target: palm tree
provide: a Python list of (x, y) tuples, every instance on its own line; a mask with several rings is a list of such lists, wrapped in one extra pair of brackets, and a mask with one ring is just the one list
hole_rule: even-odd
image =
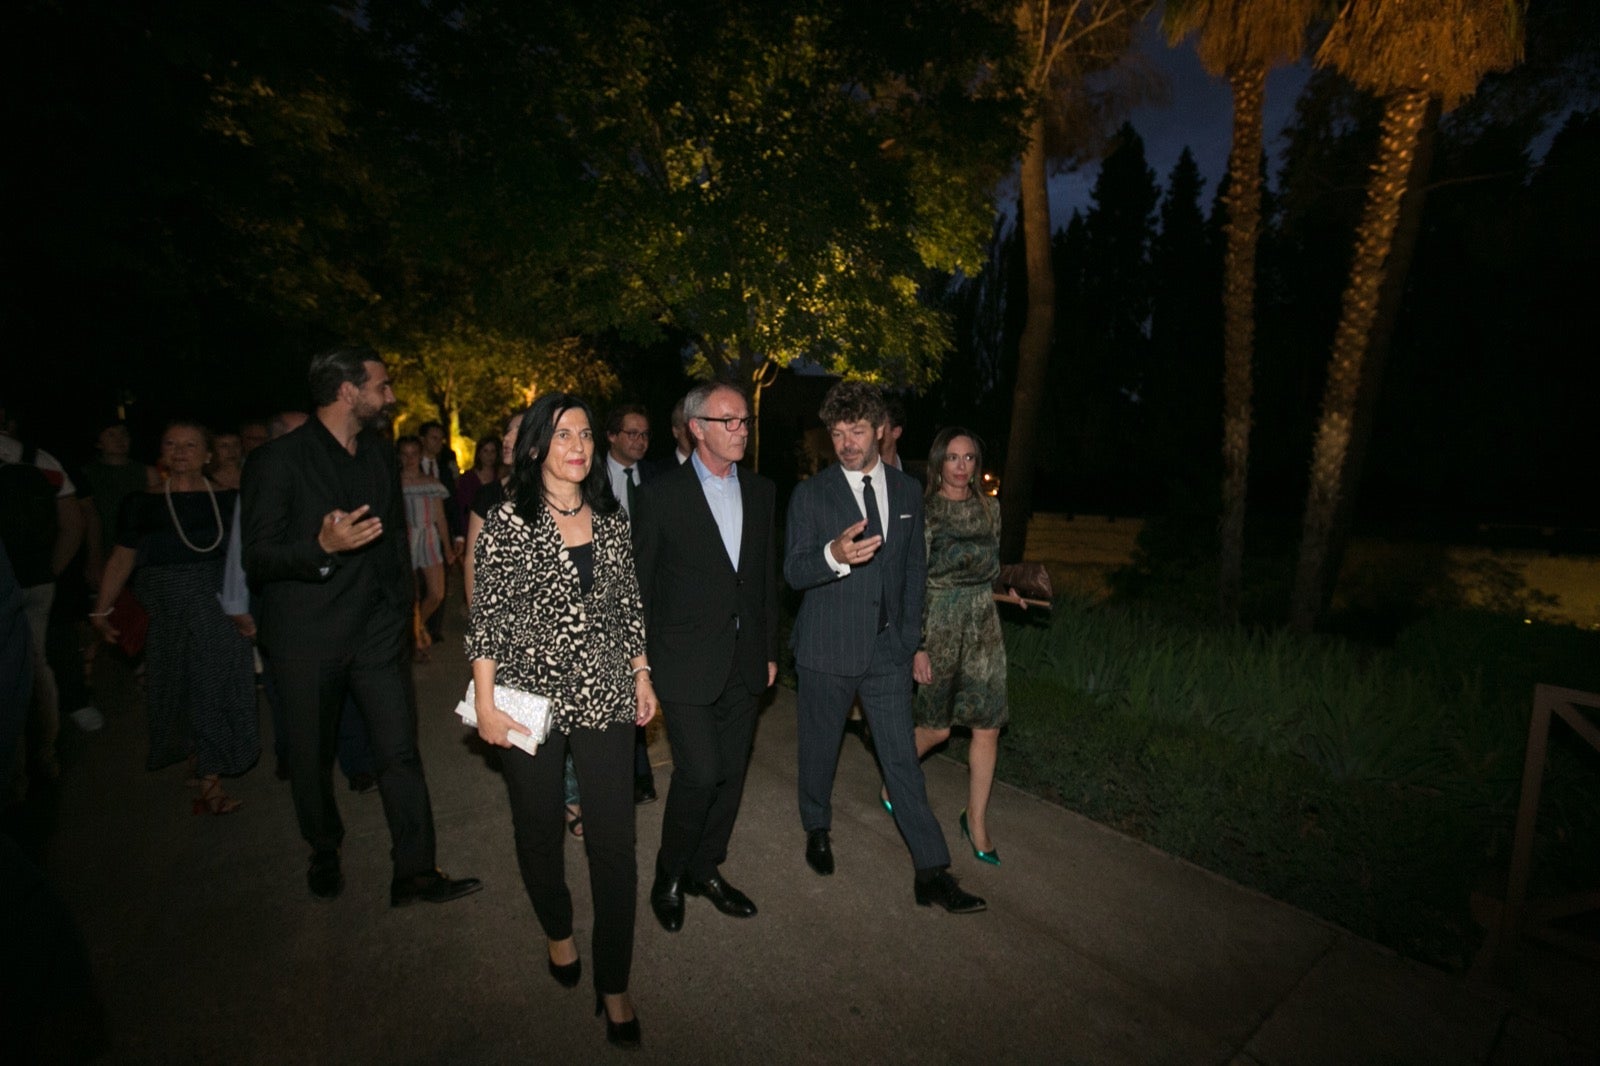
[(1051, 225), (1048, 194), (1048, 163), (1094, 139), (1085, 132), (1104, 120), (1104, 98), (1091, 93), (1083, 83), (1088, 74), (1114, 66), (1128, 51), (1135, 26), (1150, 9), (1154, 0), (1019, 0), (1015, 18), (1028, 65), (1025, 84), (1032, 101), (1025, 128), (1028, 141), (1021, 160), (1019, 208), (1027, 282), (1027, 308), (1019, 348), (1002, 493), (1002, 559), (1015, 562), (1023, 552), (1030, 513), (1036, 431), (1054, 331), (1055, 283), (1050, 256)]
[(1266, 74), (1270, 67), (1296, 61), (1303, 50), (1307, 26), (1326, 0), (1169, 0), (1163, 21), (1169, 40), (1175, 43), (1191, 33), (1197, 34), (1196, 51), (1208, 73), (1227, 78), (1233, 98), (1233, 126), (1225, 195), (1224, 344), (1223, 485), (1218, 600), (1219, 615), (1224, 624), (1237, 622), (1242, 580), (1243, 537), (1248, 478), (1249, 440), (1252, 421), (1253, 361), (1256, 254), (1260, 224), (1264, 89)]
[(1390, 254), (1421, 131), (1432, 99), (1447, 112), (1473, 93), (1484, 74), (1513, 66), (1522, 56), (1522, 0), (1347, 0), (1316, 56), (1316, 64), (1337, 69), (1359, 87), (1384, 99), (1378, 150), (1356, 234), (1354, 255), (1331, 350), (1327, 381), (1313, 449), (1300, 552), (1290, 608), (1290, 627), (1309, 633), (1323, 609), (1330, 533), (1343, 489), (1343, 475), (1371, 333), (1384, 286), (1404, 281), (1388, 274)]

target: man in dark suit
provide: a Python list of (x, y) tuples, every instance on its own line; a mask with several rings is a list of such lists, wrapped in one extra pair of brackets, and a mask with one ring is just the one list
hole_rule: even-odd
[(430, 800), (417, 747), (415, 697), (409, 663), (411, 613), (414, 594), (398, 466), (384, 427), (394, 397), (383, 362), (371, 348), (346, 346), (314, 357), (308, 373), (315, 414), (305, 425), (259, 448), (245, 468), (243, 486), (244, 560), (247, 573), (260, 588), (258, 632), (274, 666), (288, 734), (291, 789), (301, 832), (313, 850), (307, 876), (309, 890), (319, 899), (334, 899), (344, 887), (339, 856), (344, 831), (330, 784), (335, 732), (346, 693), (351, 693), (367, 725), (392, 846), (391, 905), (448, 901), (480, 889), (477, 879), (452, 880), (435, 868), (435, 839)]
[(832, 875), (831, 793), (847, 711), (858, 694), (875, 741), (895, 820), (908, 845), (915, 866), (914, 897), (918, 905), (938, 904), (954, 914), (984, 910), (985, 901), (962, 890), (947, 870), (950, 853), (929, 804), (913, 737), (911, 665), (921, 640), (926, 562), (921, 494), (914, 480), (880, 461), (877, 441), (887, 415), (881, 393), (866, 382), (844, 381), (830, 389), (819, 412), (839, 461), (796, 487), (788, 509), (784, 574), (790, 586), (804, 593), (792, 636), (798, 675), (799, 808), (807, 838), (805, 858), (818, 875)]
[[(644, 482), (653, 472), (653, 466), (643, 460), (651, 439), (648, 415), (644, 407), (635, 403), (615, 407), (608, 413), (605, 423), (607, 446), (605, 461), (608, 479), (614, 493), (631, 521), (638, 492)], [(657, 798), (648, 751), (646, 727), (636, 727), (634, 796), (636, 805), (654, 802)]]
[(682, 927), (685, 894), (705, 897), (724, 915), (753, 917), (756, 905), (720, 875), (739, 805), (756, 722), (758, 697), (775, 681), (778, 615), (774, 539), (775, 488), (772, 481), (739, 468), (752, 426), (747, 398), (732, 385), (710, 384), (696, 387), (686, 396), (685, 409), (697, 447), (689, 461), (654, 477), (639, 493), (633, 528), (635, 554), (655, 684), (674, 758), (651, 897), (652, 910), (669, 933)]

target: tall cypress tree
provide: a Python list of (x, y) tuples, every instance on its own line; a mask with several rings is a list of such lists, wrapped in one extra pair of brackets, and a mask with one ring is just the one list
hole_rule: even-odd
[(1160, 231), (1151, 246), (1150, 363), (1144, 394), (1150, 431), (1148, 455), (1156, 479), (1165, 485), (1165, 501), (1184, 510), (1212, 509), (1216, 479), (1202, 476), (1217, 469), (1215, 439), (1220, 429), (1221, 403), (1220, 262), (1210, 240), (1200, 202), (1204, 182), (1191, 151), (1185, 147), (1171, 172), (1160, 210)]
[(1141, 509), (1148, 504), (1148, 472), (1139, 470), (1137, 443), (1145, 431), (1144, 391), (1149, 370), (1149, 324), (1151, 308), (1150, 252), (1160, 192), (1155, 173), (1146, 161), (1143, 140), (1126, 122), (1117, 133), (1115, 149), (1106, 157), (1091, 192), (1092, 205), (1084, 220), (1084, 260), (1080, 322), (1083, 414), (1090, 434), (1081, 460), (1091, 480), (1091, 502), (1114, 509)]

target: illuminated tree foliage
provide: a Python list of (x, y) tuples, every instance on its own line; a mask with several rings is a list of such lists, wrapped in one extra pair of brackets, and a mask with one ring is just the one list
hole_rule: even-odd
[(1015, 45), (1001, 3), (971, 0), (880, 6), (811, 0), (776, 5), (628, 0), (602, 5), (467, 3), (440, 12), (422, 3), (371, 4), (371, 32), (390, 52), (406, 55), (418, 97), (438, 114), (429, 127), (449, 133), (435, 154), (462, 195), (438, 197), (437, 241), (470, 233), (471, 247), (448, 258), (475, 264), (474, 311), (542, 337), (617, 330), (636, 339), (681, 338), (696, 372), (761, 388), (778, 368), (803, 360), (830, 371), (921, 388), (931, 382), (950, 343), (948, 316), (922, 293), (929, 276), (980, 270), (993, 216), (992, 191), (1015, 147), (1017, 97), (1005, 81), (1005, 51)]
[(832, 371), (920, 387), (929, 383), (948, 344), (948, 321), (921, 293), (928, 272), (979, 271), (993, 215), (992, 190), (1014, 145), (1014, 103), (998, 89), (992, 59), (1010, 43), (992, 3), (869, 5), (815, 0), (779, 5), (634, 3), (611, 7), (579, 40), (582, 70), (597, 83), (565, 98), (563, 108), (581, 126), (582, 156), (595, 212), (574, 267), (580, 282), (613, 288), (619, 323), (656, 323), (688, 338), (700, 372), (759, 385), (773, 369), (803, 359)]
[(463, 324), (438, 334), (415, 334), (404, 337), (383, 349), (393, 377), (403, 425), (437, 418), (443, 421), (458, 453), (470, 455), (470, 449), (460, 447), (467, 440), (496, 435), (510, 411), (530, 405), (537, 396), (548, 391), (570, 391), (600, 402), (613, 395), (619, 386), (617, 376), (581, 339), (574, 337), (543, 343)]

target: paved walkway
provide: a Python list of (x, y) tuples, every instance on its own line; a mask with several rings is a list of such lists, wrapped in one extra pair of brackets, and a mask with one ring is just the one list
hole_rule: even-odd
[[(1499, 1063), (1592, 1061), (1591, 1034), (1560, 1034), (1498, 994), (1409, 962), (1323, 922), (1012, 788), (998, 786), (990, 822), (1005, 865), (987, 868), (961, 849), (954, 822), (965, 795), (964, 766), (937, 757), (926, 764), (930, 795), (956, 855), (953, 872), (990, 903), (987, 913), (959, 918), (913, 905), (909, 856), (877, 799), (877, 770), (858, 739), (846, 737), (835, 795), (836, 876), (819, 879), (805, 866), (795, 805), (794, 694), (782, 689), (764, 713), (726, 875), (760, 905), (759, 917), (738, 922), (691, 898), (684, 930), (669, 936), (652, 919), (645, 896), (663, 805), (639, 809), (641, 887), (633, 989), (646, 1044), (634, 1061), (736, 1063), (928, 1062), (1117, 1063)], [(377, 796), (339, 792), (348, 827), (345, 895), (330, 905), (310, 900), (287, 786), (264, 764), (229, 787), (247, 806), (231, 818), (191, 817), (181, 768), (144, 773), (143, 717), (120, 670), (101, 671), (107, 729), (83, 740), (63, 779), (46, 868), (80, 922), (109, 1013), (112, 1062), (279, 1063), (589, 1062), (610, 1056), (587, 989), (561, 990), (544, 972), (543, 940), (515, 869), (506, 799), (493, 760), (450, 714), (468, 671), (448, 645), (418, 671), (422, 743), (445, 869), (484, 878), (485, 891), (449, 906), (387, 907), (387, 838)], [(581, 843), (567, 843), (581, 950), (588, 956), (589, 904)], [(664, 795), (671, 755), (661, 740), (653, 750)]]

